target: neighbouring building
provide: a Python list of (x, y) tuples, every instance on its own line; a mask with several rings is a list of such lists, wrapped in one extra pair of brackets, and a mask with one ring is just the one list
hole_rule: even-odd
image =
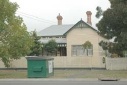
[[(42, 37), (41, 38), (40, 40), (42, 43), (46, 43), (50, 40), (53, 39), (57, 42), (58, 48), (57, 54), (56, 52), (54, 55), (54, 67), (57, 68), (105, 68), (104, 58), (106, 53), (99, 45), (99, 43), (101, 40), (108, 41), (108, 40), (99, 35), (98, 36), (97, 30), (96, 30), (92, 27), (91, 16), (92, 15), (91, 11), (87, 11), (86, 13), (87, 17), (87, 23), (82, 20), (82, 19), (75, 24), (68, 24), (66, 25), (62, 24), (62, 20), (63, 18), (59, 13), (58, 17), (57, 15), (58, 25), (53, 25), (49, 27), (42, 30), (43, 31), (38, 32), (38, 36)], [(88, 44), (88, 48), (87, 46)]]

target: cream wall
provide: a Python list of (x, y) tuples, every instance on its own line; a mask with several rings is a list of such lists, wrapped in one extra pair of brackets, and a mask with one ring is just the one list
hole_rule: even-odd
[[(27, 68), (27, 61), (25, 57), (21, 57), (21, 59), (15, 60), (11, 60), (10, 64), (10, 68)], [(5, 68), (4, 64), (0, 58), (0, 68)]]
[[(54, 62), (53, 60), (54, 64), (54, 68), (93, 68), (92, 64), (91, 60), (92, 62), (92, 57), (79, 57), (81, 58), (77, 57), (73, 57), (69, 56), (71, 57), (63, 56), (56, 56), (58, 57), (54, 57)], [(20, 59), (11, 61), (11, 67), (9, 68), (27, 68), (27, 61), (25, 57), (23, 57)], [(0, 61), (0, 68), (5, 68), (5, 67), (2, 61)]]
[(109, 70), (127, 70), (127, 58), (108, 58), (107, 56), (106, 61), (106, 69)]
[[(95, 67), (92, 66), (93, 63), (90, 61), (94, 61), (92, 60), (93, 58), (91, 57), (79, 57), (81, 58), (77, 57), (70, 57), (72, 56), (68, 57), (62, 56), (63, 57), (59, 56), (56, 56), (58, 57), (54, 57), (54, 68), (95, 68)], [(127, 58), (106, 58), (106, 69), (109, 70), (127, 70)], [(11, 68), (27, 68), (27, 61), (25, 57), (20, 58), (22, 59), (17, 60), (13, 60), (11, 63)], [(5, 67), (2, 61), (0, 59), (0, 68), (5, 68)], [(96, 68), (100, 68), (100, 67), (101, 66), (97, 67)], [(101, 69), (103, 67), (102, 65)]]
[[(71, 63), (73, 64), (81, 61), (78, 61), (78, 59), (81, 59), (82, 60), (82, 63), (84, 65), (85, 68), (85, 65), (87, 65), (87, 67), (90, 67), (91, 66), (96, 68), (97, 67), (97, 68), (105, 68), (105, 64), (103, 64), (102, 59), (104, 56), (101, 56), (99, 55), (100, 47), (98, 44), (101, 40), (105, 39), (101, 37), (97, 34), (97, 32), (94, 30), (90, 28), (75, 28), (68, 33), (67, 35), (67, 57), (69, 57), (70, 59), (76, 58), (77, 59), (77, 61), (75, 60), (75, 62)], [(93, 56), (90, 57), (90, 56), (83, 56), (82, 58), (81, 56), (76, 56), (76, 57), (73, 56), (71, 56), (71, 47), (72, 45), (81, 45), (84, 44), (86, 41), (90, 41), (93, 44)], [(88, 61), (92, 63), (86, 64), (86, 62), (88, 62)], [(85, 63), (85, 65), (83, 63)], [(88, 65), (91, 64), (91, 65)], [(77, 58), (76, 57), (77, 57)], [(83, 60), (82, 59), (83, 59)]]
[[(81, 58), (77, 57), (73, 57), (69, 56), (71, 57), (68, 56), (66, 57), (54, 57), (54, 64), (55, 68), (92, 68), (91, 59), (91, 57), (79, 57)], [(85, 63), (84, 61), (85, 59)]]
[(4, 68), (5, 67), (4, 64), (0, 58), (0, 68)]
[(21, 57), (21, 59), (16, 60), (12, 60), (11, 63), (11, 67), (16, 68), (27, 68), (27, 61), (25, 57)]

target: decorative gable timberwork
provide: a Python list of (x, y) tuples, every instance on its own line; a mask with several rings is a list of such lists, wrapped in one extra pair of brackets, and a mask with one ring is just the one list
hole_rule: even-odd
[(82, 20), (81, 20), (72, 27), (74, 28), (89, 28), (91, 26), (89, 26)]
[(97, 30), (96, 30), (90, 25), (85, 22), (81, 19), (80, 21), (76, 23), (73, 27), (68, 30), (64, 35), (68, 35), (66, 34), (72, 30), (72, 29), (77, 28), (90, 28), (97, 32)]

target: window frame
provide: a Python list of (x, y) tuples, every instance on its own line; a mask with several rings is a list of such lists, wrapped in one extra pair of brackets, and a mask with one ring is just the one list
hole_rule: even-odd
[[(83, 57), (86, 57), (86, 56), (93, 56), (93, 46), (91, 46), (91, 48), (87, 48), (86, 49), (83, 47), (83, 45), (73, 45), (71, 46), (71, 56), (74, 56), (75, 57), (75, 56), (81, 56), (82, 57), (83, 56)], [(90, 51), (92, 51), (90, 52)], [(79, 46), (79, 47), (78, 46)], [(78, 49), (77, 49), (78, 48)]]

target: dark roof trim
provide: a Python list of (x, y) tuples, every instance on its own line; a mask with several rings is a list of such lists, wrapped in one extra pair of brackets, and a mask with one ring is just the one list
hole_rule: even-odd
[[(98, 33), (99, 32), (90, 25), (85, 22), (81, 19), (79, 22), (78, 22), (65, 33), (63, 34), (66, 35), (67, 35), (68, 31), (69, 32), (79, 24), (82, 23), (89, 27), (90, 28)], [(82, 28), (84, 28), (83, 26)]]

